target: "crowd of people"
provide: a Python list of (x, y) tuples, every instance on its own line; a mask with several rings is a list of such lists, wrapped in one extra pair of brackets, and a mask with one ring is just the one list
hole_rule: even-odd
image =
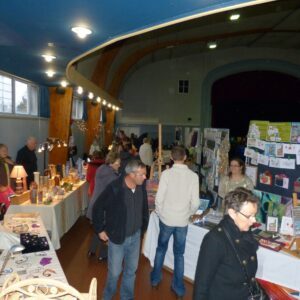
[[(141, 241), (148, 225), (149, 217), (148, 201), (145, 181), (149, 176), (151, 167), (155, 159), (150, 138), (146, 135), (138, 142), (133, 134), (130, 138), (120, 131), (109, 151), (98, 147), (93, 143), (87, 173), (87, 179), (89, 183), (89, 204), (87, 215), (95, 231), (88, 252), (89, 257), (98, 254), (99, 261), (107, 260), (108, 272), (105, 286), (102, 296), (104, 300), (112, 299), (117, 291), (117, 283), (122, 271), (123, 275), (120, 290), (121, 299), (134, 299), (135, 276), (139, 260)], [(254, 284), (257, 267), (257, 258), (256, 253), (258, 245), (250, 230), (254, 222), (259, 200), (252, 194), (253, 184), (245, 174), (245, 164), (240, 158), (232, 158), (229, 164), (229, 174), (220, 180), (219, 195), (223, 199), (225, 215), (221, 222), (205, 236), (200, 249), (195, 276), (193, 300), (211, 299), (237, 300), (249, 299)], [(172, 291), (178, 300), (185, 296), (184, 272), (184, 257), (186, 240), (190, 218), (199, 208), (199, 176), (186, 165), (187, 153), (183, 146), (173, 146), (171, 153), (172, 166), (162, 171), (155, 202), (155, 211), (159, 218), (159, 233), (153, 269), (149, 277), (149, 283), (154, 289), (158, 289), (163, 278), (162, 268), (170, 237), (173, 236), (174, 269), (171, 286)], [(15, 162), (9, 157), (7, 145), (0, 144), (0, 197), (8, 193), (13, 185), (9, 174), (15, 164), (23, 165), (27, 174), (28, 185), (33, 179), (33, 172), (37, 171), (36, 138), (30, 137), (23, 148), (19, 150)]]

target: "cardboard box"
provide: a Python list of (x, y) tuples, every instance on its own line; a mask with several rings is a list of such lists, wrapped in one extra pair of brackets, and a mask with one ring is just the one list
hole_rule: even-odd
[(17, 196), (11, 198), (11, 204), (14, 205), (19, 205), (30, 199), (30, 191), (28, 191), (30, 190), (26, 191), (19, 195), (15, 195)]

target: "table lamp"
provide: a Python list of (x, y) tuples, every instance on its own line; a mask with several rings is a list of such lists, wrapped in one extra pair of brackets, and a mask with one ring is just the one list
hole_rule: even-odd
[(21, 194), (23, 193), (23, 189), (22, 178), (26, 177), (28, 176), (23, 166), (21, 165), (15, 165), (10, 175), (11, 178), (15, 178), (16, 180), (16, 191), (15, 189), (16, 194)]

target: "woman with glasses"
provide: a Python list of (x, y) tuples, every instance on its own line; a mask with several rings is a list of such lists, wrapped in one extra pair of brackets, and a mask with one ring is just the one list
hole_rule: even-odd
[(253, 190), (253, 183), (249, 177), (245, 174), (245, 165), (244, 161), (239, 158), (234, 158), (230, 160), (229, 166), (229, 170), (228, 175), (221, 178), (219, 186), (218, 194), (221, 198), (225, 199), (224, 198), (227, 193), (232, 191), (239, 187), (243, 187), (249, 190)]
[[(227, 212), (221, 222), (204, 237), (199, 254), (195, 277), (193, 300), (221, 300), (238, 300), (249, 299), (249, 287), (255, 284), (255, 276), (257, 268), (257, 257), (256, 252), (258, 248), (258, 243), (254, 238), (249, 228), (255, 223), (255, 216), (257, 212), (258, 203), (259, 199), (248, 190), (244, 188), (238, 188), (225, 196), (225, 201)], [(247, 271), (248, 280), (246, 279), (245, 270)]]

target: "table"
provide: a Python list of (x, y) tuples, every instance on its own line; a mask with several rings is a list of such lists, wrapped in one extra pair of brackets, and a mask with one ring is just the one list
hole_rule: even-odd
[[(49, 278), (61, 281), (67, 283), (67, 280), (58, 259), (55, 251), (39, 214), (35, 213), (36, 214), (6, 214), (5, 219), (5, 229), (10, 230), (15, 226), (21, 224), (26, 224), (28, 227), (28, 233), (37, 234), (40, 236), (46, 236), (49, 244), (50, 250), (25, 254), (16, 254), (9, 259), (4, 270), (4, 274), (0, 275), (0, 287), (8, 276), (15, 272), (20, 276), (21, 280), (32, 278)], [(0, 266), (2, 266), (8, 250), (4, 250), (0, 255)]]
[(79, 217), (84, 212), (88, 205), (88, 183), (85, 181), (81, 181), (74, 189), (74, 190), (65, 194), (63, 198), (54, 200), (51, 204), (47, 205), (41, 204), (32, 204), (29, 200), (19, 205), (10, 205), (7, 214), (16, 213), (34, 213), (38, 212), (42, 219), (45, 227), (51, 234), (51, 241), (55, 250), (60, 249), (60, 238), (72, 227)]
[[(296, 290), (300, 292), (300, 259), (282, 252), (275, 252), (262, 247), (259, 247), (257, 254), (258, 258), (258, 268), (256, 276), (258, 278)], [(203, 238), (208, 231), (209, 230), (192, 224), (188, 228), (188, 232), (186, 240), (185, 259), (185, 267), (184, 276), (194, 281), (195, 273), (199, 251)], [(150, 216), (149, 224), (145, 239), (143, 250), (144, 255), (150, 260), (151, 266), (153, 266), (157, 244), (159, 229), (159, 219), (156, 213), (154, 211)], [(173, 248), (173, 239), (171, 237), (165, 259), (164, 265), (173, 270), (174, 269), (173, 260), (174, 262), (172, 246)]]

